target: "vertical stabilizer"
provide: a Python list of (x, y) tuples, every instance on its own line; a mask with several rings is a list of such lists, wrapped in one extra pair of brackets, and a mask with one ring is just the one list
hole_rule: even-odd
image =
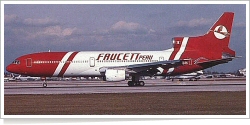
[[(230, 58), (235, 57), (235, 51), (234, 51), (229, 48), (229, 44), (230, 38), (232, 32), (232, 28), (234, 16), (234, 13), (230, 12), (226, 12), (222, 14), (222, 15), (212, 26), (205, 35), (196, 37), (189, 37), (188, 41), (186, 45), (185, 50), (186, 52), (182, 54), (183, 58), (198, 58), (198, 59), (197, 63), (202, 62), (201, 58), (206, 60), (203, 61), (213, 60), (217, 60), (226, 59)], [(174, 38), (174, 43), (181, 41), (183, 41), (183, 40), (179, 38)], [(195, 54), (192, 53), (196, 50)], [(177, 44), (176, 47), (178, 47)]]
[(210, 39), (214, 40), (219, 42), (219, 45), (224, 46), (224, 47), (229, 45), (230, 38), (232, 31), (232, 26), (234, 17), (234, 13), (230, 12), (225, 12), (214, 24), (210, 29), (208, 32), (208, 37), (210, 37)]

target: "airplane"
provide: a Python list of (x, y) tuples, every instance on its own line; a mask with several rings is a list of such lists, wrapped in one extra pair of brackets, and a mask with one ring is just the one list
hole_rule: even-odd
[[(195, 37), (175, 37), (172, 39), (173, 47), (169, 49), (160, 51), (81, 51), (59, 52), (45, 52), (33, 53), (21, 56), (15, 59), (12, 64), (9, 64), (6, 68), (7, 71), (14, 73), (32, 76), (45, 77), (86, 77), (103, 77), (103, 81), (125, 81), (128, 77), (132, 77), (131, 81), (128, 81), (128, 86), (143, 86), (145, 85), (144, 81), (140, 81), (140, 76), (172, 76), (189, 73), (202, 70), (220, 64), (227, 63), (238, 57), (236, 57), (235, 51), (229, 48), (229, 44), (234, 16), (234, 12), (224, 12), (221, 16), (204, 35)], [(43, 83), (43, 87), (47, 87), (46, 78)]]
[(167, 77), (168, 80), (172, 79), (173, 82), (175, 78), (176, 79), (179, 79), (179, 81), (183, 81), (183, 79), (189, 79), (189, 81), (198, 81), (196, 80), (200, 79), (200, 75), (204, 74), (203, 73), (202, 69), (201, 71), (198, 71), (190, 73), (179, 75), (175, 76), (171, 76)]

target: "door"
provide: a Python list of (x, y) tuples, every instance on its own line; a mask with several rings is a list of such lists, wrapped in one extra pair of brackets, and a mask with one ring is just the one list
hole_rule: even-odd
[(32, 67), (32, 59), (31, 58), (27, 58), (26, 61), (26, 67)]
[(94, 67), (95, 65), (95, 58), (94, 57), (90, 57), (89, 61), (90, 67)]
[(164, 57), (159, 57), (159, 61), (164, 61)]

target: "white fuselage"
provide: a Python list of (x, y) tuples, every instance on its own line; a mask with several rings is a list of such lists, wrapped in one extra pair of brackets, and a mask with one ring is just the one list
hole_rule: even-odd
[[(170, 50), (160, 51), (90, 51), (92, 52), (87, 51), (83, 51), (76, 54), (76, 55), (65, 72), (64, 76), (101, 76), (100, 70), (102, 70), (99, 68), (108, 67), (125, 66), (135, 64), (139, 64), (156, 62), (166, 60), (168, 60), (170, 56), (173, 51), (173, 49), (168, 49)], [(67, 61), (68, 57), (72, 52), (68, 52), (65, 56), (61, 61), (53, 75), (53, 76), (57, 76), (65, 63)]]

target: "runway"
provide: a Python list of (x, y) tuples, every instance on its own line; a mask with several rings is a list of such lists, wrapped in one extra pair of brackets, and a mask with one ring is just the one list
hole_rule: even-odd
[(218, 81), (214, 80), (204, 81), (175, 81), (173, 82), (169, 80), (159, 80), (145, 80), (145, 87), (128, 87), (127, 83), (126, 81), (120, 82), (115, 82), (93, 81), (48, 81), (48, 87), (44, 88), (42, 86), (42, 81), (15, 82), (4, 82), (4, 95), (13, 94), (80, 94), (103, 93), (137, 93), (160, 92), (180, 92), (213, 91), (246, 91), (246, 80), (222, 80)]
[(145, 86), (141, 87), (128, 87), (126, 81), (122, 82), (83, 81), (49, 81), (47, 89), (42, 87), (42, 81), (24, 82), (4, 82), (4, 114), (7, 115), (143, 115), (142, 118), (146, 115), (246, 115), (246, 80), (228, 80), (216, 81), (212, 80), (208, 81), (174, 81), (174, 82), (167, 80), (145, 80)]

